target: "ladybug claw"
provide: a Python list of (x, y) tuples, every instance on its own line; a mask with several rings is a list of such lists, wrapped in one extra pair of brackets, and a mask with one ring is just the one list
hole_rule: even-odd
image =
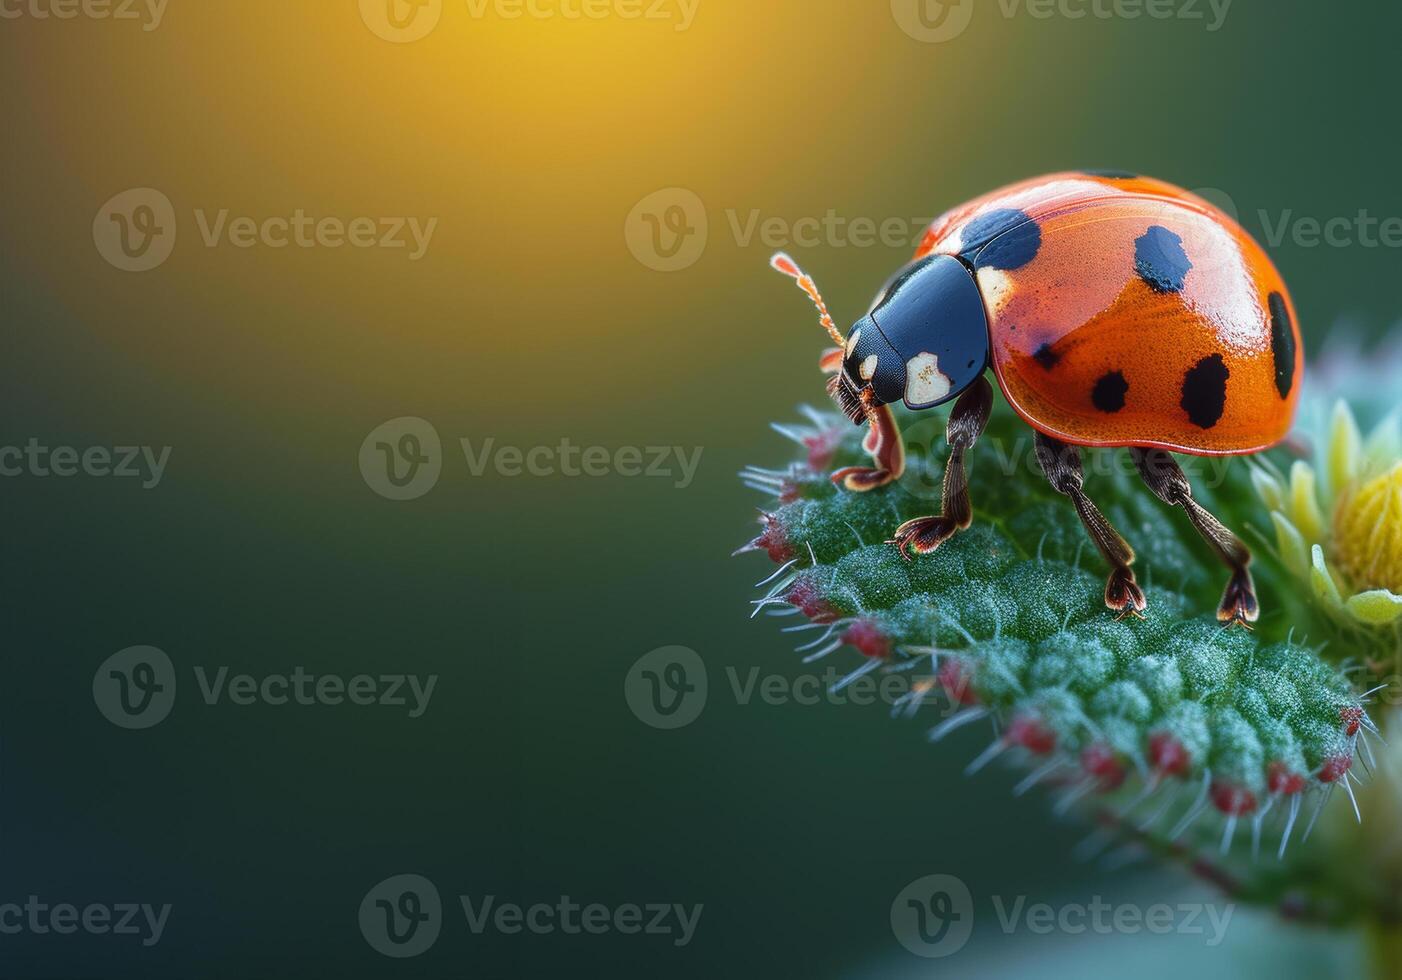
[(1110, 610), (1117, 613), (1116, 620), (1120, 621), (1130, 616), (1144, 620), (1143, 612), (1147, 607), (1147, 601), (1133, 574), (1128, 567), (1114, 570), (1108, 579), (1105, 592), (1105, 603)]
[(837, 485), (853, 492), (865, 492), (885, 485), (896, 479), (896, 474), (887, 469), (854, 466), (840, 469), (831, 474), (831, 480)]
[(946, 517), (938, 516), (913, 519), (902, 524), (887, 543), (896, 545), (903, 558), (911, 560), (908, 550), (913, 550), (916, 555), (924, 555), (934, 551), (957, 532), (961, 527), (954, 521)]
[(1217, 614), (1218, 620), (1228, 626), (1238, 624), (1248, 629), (1259, 618), (1259, 604), (1254, 591), (1254, 587), (1249, 571), (1242, 569), (1233, 574), (1225, 590)]

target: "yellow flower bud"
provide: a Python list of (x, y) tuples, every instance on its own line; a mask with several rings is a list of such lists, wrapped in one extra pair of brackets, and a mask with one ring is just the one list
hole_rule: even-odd
[(1402, 461), (1385, 473), (1370, 480), (1348, 493), (1340, 500), (1333, 516), (1334, 534), (1332, 557), (1355, 589), (1384, 589), (1402, 594)]

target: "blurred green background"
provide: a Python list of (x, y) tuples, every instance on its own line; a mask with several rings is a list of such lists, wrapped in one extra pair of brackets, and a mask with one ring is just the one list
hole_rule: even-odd
[[(1005, 936), (989, 897), (1045, 902), (1201, 900), (1184, 880), (1105, 871), (1071, 856), (1085, 829), (1053, 819), (1039, 796), (1011, 798), (1012, 773), (959, 774), (987, 736), (969, 729), (936, 749), (880, 706), (739, 703), (726, 669), (794, 679), (805, 671), (770, 621), (745, 618), (767, 561), (728, 553), (752, 534), (756, 497), (734, 476), (744, 464), (780, 465), (790, 450), (766, 425), (824, 397), (814, 359), (824, 340), (801, 296), (765, 266), (774, 245), (784, 245), (815, 275), (844, 328), (910, 251), (921, 219), (1013, 179), (1070, 167), (1125, 168), (1208, 189), (1267, 244), (1293, 290), (1311, 348), (1342, 328), (1379, 336), (1395, 316), (1397, 245), (1364, 220), (1402, 217), (1394, 160), (1396, 7), (1254, 0), (1141, 4), (979, 0), (919, 19), (915, 3), (543, 0), (517, 17), (512, 3), (232, 0), (82, 7), (59, 0), (0, 0), (4, 356), (0, 446), (171, 446), (163, 480), (7, 475), (4, 674), (0, 705), (0, 901), (171, 903), (170, 923), (155, 946), (113, 935), (0, 934), (0, 974), (18, 977), (646, 975), (911, 976), (1116, 971), (1128, 957), (1153, 957), (1140, 975), (1229, 976), (1265, 961), (1280, 976), (1354, 967), (1351, 937), (1286, 933), (1242, 910), (1219, 948), (1196, 936)], [(455, 896), (504, 902), (704, 903), (696, 937), (470, 933)], [(422, 717), (389, 706), (203, 703), (193, 667), (251, 674), (438, 675)], [(675, 446), (702, 453), (695, 478), (472, 475), (459, 439), (502, 446)], [(291, 216), (436, 219), (427, 249), (206, 244), (201, 219)], [(888, 909), (907, 882), (933, 872), (962, 878), (979, 908), (970, 946), (949, 960), (917, 960), (892, 938)], [(411, 871), (434, 881), (448, 910), (438, 943), (413, 959), (384, 958), (361, 936), (356, 910), (376, 882)], [(143, 731), (114, 727), (94, 705), (94, 674), (113, 652), (144, 643), (166, 651), (179, 677), (170, 717)], [(710, 680), (703, 712), (685, 728), (651, 728), (629, 708), (624, 681), (641, 655), (669, 644), (697, 650)], [(443, 440), (438, 484), (414, 500), (386, 500), (361, 475), (361, 444), (382, 422), (422, 417)], [(158, 222), (169, 259), (144, 273), (118, 269), (105, 202), (133, 187), (159, 190), (173, 210)], [(873, 242), (851, 220), (897, 229)], [(832, 210), (847, 230), (809, 233)], [(1309, 223), (1336, 220), (1328, 242)]]

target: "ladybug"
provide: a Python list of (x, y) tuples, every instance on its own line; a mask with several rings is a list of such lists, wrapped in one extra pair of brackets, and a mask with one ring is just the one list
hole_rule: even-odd
[(871, 428), (863, 444), (875, 465), (840, 469), (831, 478), (849, 491), (870, 491), (902, 476), (905, 449), (889, 406), (898, 400), (915, 411), (955, 400), (946, 425), (949, 454), (943, 481), (941, 515), (908, 520), (891, 539), (905, 558), (931, 552), (972, 521), (964, 458), (986, 427), (994, 401), (988, 367), (1011, 408), (1035, 431), (1036, 459), (1054, 489), (1071, 500), (1092, 541), (1111, 569), (1105, 591), (1105, 605), (1120, 616), (1141, 614), (1147, 603), (1132, 569), (1135, 553), (1086, 494), (1080, 447), (1127, 447), (1147, 487), (1168, 505), (1179, 507), (1227, 567), (1231, 575), (1217, 612), (1219, 621), (1249, 626), (1259, 615), (1247, 547), (1193, 498), (1191, 485), (1171, 454), (1250, 455), (1283, 440), (1296, 412), (1304, 356), (1293, 303), (1281, 277), (1261, 247), (1231, 217), (1196, 195), (1160, 180), (1117, 171), (1057, 173), (1009, 185), (947, 212), (928, 227), (912, 261), (893, 275), (845, 338), (837, 330), (813, 281), (783, 252), (774, 256), (772, 266), (796, 280), (814, 302), (837, 348), (825, 352), (819, 366), (832, 375), (827, 389), (848, 417)]

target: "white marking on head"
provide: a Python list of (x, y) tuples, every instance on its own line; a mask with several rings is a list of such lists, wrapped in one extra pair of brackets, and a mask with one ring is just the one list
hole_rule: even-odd
[(862, 379), (866, 381), (870, 381), (874, 375), (878, 364), (878, 355), (872, 354), (865, 358), (859, 366), (859, 374)]
[(861, 328), (857, 327), (850, 335), (846, 344), (845, 357), (851, 357), (859, 341), (861, 333)]
[(907, 382), (905, 396), (908, 403), (913, 406), (925, 406), (933, 404), (946, 397), (952, 389), (952, 380), (945, 374), (939, 370), (937, 355), (927, 352), (922, 352), (909, 360), (907, 364)]
[(990, 312), (996, 314), (1011, 300), (1015, 290), (1014, 280), (1008, 272), (990, 267), (979, 268), (977, 275), (978, 284)]

